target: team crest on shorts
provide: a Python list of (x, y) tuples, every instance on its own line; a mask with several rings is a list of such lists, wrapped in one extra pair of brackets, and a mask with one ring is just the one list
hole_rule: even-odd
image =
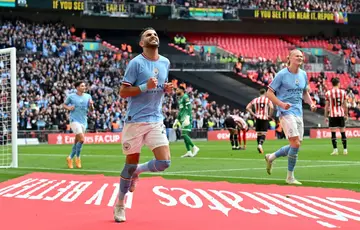
[(123, 144), (123, 149), (126, 151), (130, 150), (131, 146), (130, 143), (126, 142)]
[(288, 131), (291, 136), (293, 133), (293, 129), (289, 129), (289, 131)]

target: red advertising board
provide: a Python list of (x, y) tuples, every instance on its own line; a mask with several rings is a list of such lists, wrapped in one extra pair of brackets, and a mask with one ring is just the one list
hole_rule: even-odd
[[(208, 131), (208, 139), (209, 141), (228, 140), (229, 140), (230, 133), (226, 130), (218, 130), (214, 131)], [(255, 140), (257, 139), (257, 135), (255, 131), (256, 130), (249, 130), (246, 135), (248, 141), (249, 140)], [(270, 140), (271, 139), (276, 139), (275, 132), (274, 130), (268, 130), (267, 134), (266, 139)]]
[[(106, 132), (108, 133), (87, 133), (85, 136), (85, 144), (100, 144), (115, 143), (119, 143), (121, 142), (121, 138), (122, 136), (120, 132), (118, 133)], [(74, 143), (75, 135), (73, 134), (57, 133), (59, 134), (48, 134), (48, 144), (72, 144)]]
[[(331, 138), (331, 133), (330, 129), (326, 128), (318, 128), (314, 129), (310, 129), (310, 138), (315, 138), (319, 139), (324, 138)], [(346, 134), (347, 138), (359, 138), (360, 136), (360, 127), (356, 128), (346, 128)], [(337, 132), (336, 134), (338, 138), (341, 138), (341, 136), (340, 132)]]

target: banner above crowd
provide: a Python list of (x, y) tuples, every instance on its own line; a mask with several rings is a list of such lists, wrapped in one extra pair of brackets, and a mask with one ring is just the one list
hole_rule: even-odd
[(203, 21), (246, 20), (246, 19), (261, 20), (291, 21), (311, 23), (313, 22), (320, 23), (349, 24), (360, 24), (360, 14), (341, 12), (308, 12), (290, 11), (247, 9), (240, 9), (229, 7), (208, 8), (204, 7), (188, 7), (182, 6), (174, 7), (170, 5), (148, 4), (129, 2), (95, 1), (89, 0), (0, 0), (0, 7), (12, 7), (21, 8), (50, 10), (66, 12), (76, 12), (88, 15), (99, 16), (134, 18), (158, 18), (187, 19)]
[(0, 7), (10, 7), (12, 8), (16, 6), (15, 0), (0, 0)]
[(131, 3), (118, 3), (96, 2), (86, 2), (86, 6), (83, 13), (87, 15), (101, 16), (118, 17), (132, 17), (143, 18), (164, 17), (171, 17), (171, 7), (162, 5), (153, 4)]
[(17, 7), (21, 7), (25, 8), (36, 9), (52, 10), (61, 11), (76, 11), (80, 12), (84, 10), (85, 1), (83, 0), (17, 0), (16, 5), (17, 3)]
[(328, 22), (342, 24), (349, 24), (349, 17), (359, 17), (360, 19), (360, 14), (349, 14), (345, 12), (303, 12), (270, 10), (249, 10), (239, 9), (238, 12), (239, 18), (261, 19), (264, 20), (273, 20), (296, 21), (303, 21), (324, 22)]

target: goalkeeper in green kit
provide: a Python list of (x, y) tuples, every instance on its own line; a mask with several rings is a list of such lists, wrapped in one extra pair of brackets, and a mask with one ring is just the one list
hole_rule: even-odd
[[(192, 127), (192, 107), (189, 96), (185, 93), (185, 89), (182, 85), (176, 89), (176, 93), (179, 98), (179, 110), (177, 118), (174, 123), (173, 127), (175, 130), (177, 126), (180, 125), (182, 133), (182, 136), (184, 140), (187, 151), (188, 152), (181, 157), (193, 157), (197, 155), (200, 149), (196, 146), (194, 145), (189, 136), (190, 131), (191, 133)], [(192, 147), (192, 152), (191, 150)]]

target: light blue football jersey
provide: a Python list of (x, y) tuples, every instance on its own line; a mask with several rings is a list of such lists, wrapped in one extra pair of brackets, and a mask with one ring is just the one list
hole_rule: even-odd
[(136, 86), (146, 84), (149, 78), (156, 77), (158, 81), (158, 85), (157, 88), (148, 90), (136, 96), (127, 98), (128, 102), (127, 112), (125, 122), (129, 123), (144, 122), (162, 122), (164, 118), (162, 111), (162, 106), (164, 94), (164, 85), (168, 80), (168, 76), (170, 65), (170, 61), (166, 58), (160, 55), (157, 61), (150, 60), (141, 54), (130, 61), (126, 69), (124, 79), (122, 83), (125, 85)]
[(90, 94), (85, 93), (81, 96), (75, 93), (71, 93), (66, 99), (64, 103), (65, 104), (71, 106), (75, 106), (75, 110), (70, 111), (70, 122), (77, 122), (87, 127), (87, 116), (89, 109), (89, 100), (93, 100)]
[(308, 85), (308, 81), (306, 72), (300, 68), (297, 74), (291, 73), (288, 68), (284, 68), (277, 73), (274, 79), (268, 87), (275, 92), (277, 97), (282, 101), (286, 103), (290, 103), (291, 107), (287, 110), (285, 110), (277, 106), (277, 116), (282, 116), (291, 114), (295, 116), (302, 117), (303, 115), (302, 105), (303, 93), (307, 89)]

